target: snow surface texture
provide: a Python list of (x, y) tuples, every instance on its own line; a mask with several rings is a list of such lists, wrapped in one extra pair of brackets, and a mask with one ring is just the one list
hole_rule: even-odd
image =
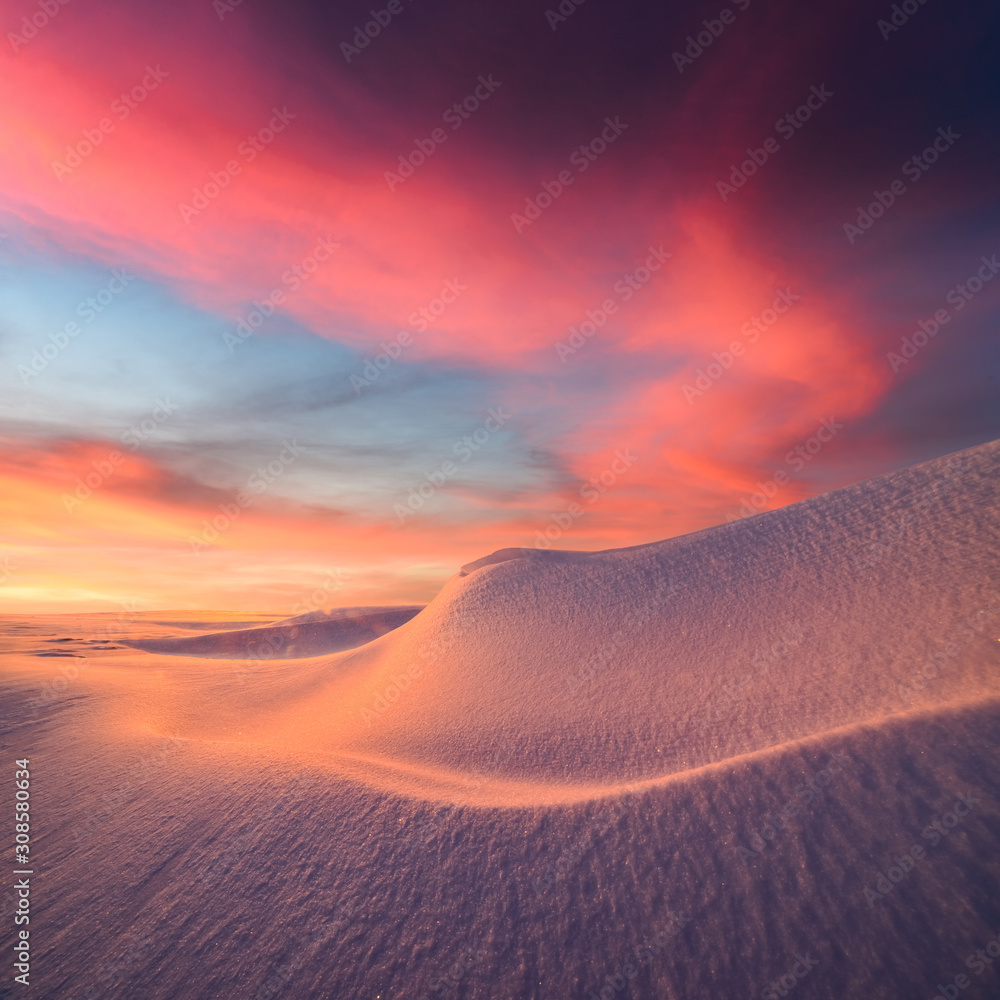
[[(975, 958), (1000, 948), (1000, 588), (998, 584), (1000, 443), (992, 443), (757, 517), (651, 545), (594, 554), (507, 549), (464, 566), (425, 610), (367, 644), (331, 655), (270, 660), (248, 654), (248, 633), (308, 625), (179, 613), (6, 619), (2, 622), (4, 741), (7, 759), (32, 758), (33, 822), (32, 996), (160, 998), (592, 998), (810, 997), (931, 998), (965, 973), (977, 999), (998, 991), (1000, 963)], [(317, 620), (327, 624), (386, 609), (345, 609)], [(122, 641), (161, 649), (176, 636), (175, 656), (122, 647)], [(4, 911), (13, 910), (11, 876), (3, 872)], [(10, 919), (0, 929), (9, 954)]]

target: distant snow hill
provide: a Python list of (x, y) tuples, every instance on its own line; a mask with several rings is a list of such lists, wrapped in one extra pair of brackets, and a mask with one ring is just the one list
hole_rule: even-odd
[(311, 657), (345, 650), (364, 644), (407, 622), (419, 612), (422, 606), (364, 607), (335, 609), (329, 612), (317, 611), (277, 621), (267, 626), (244, 629), (232, 629), (203, 635), (156, 639), (139, 639), (123, 640), (123, 644), (149, 652), (185, 656), (234, 659), (247, 658), (264, 660)]

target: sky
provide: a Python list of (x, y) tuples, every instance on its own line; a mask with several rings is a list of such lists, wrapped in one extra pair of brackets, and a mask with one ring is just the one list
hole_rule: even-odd
[(0, 6), (0, 614), (195, 608), (286, 614), (334, 606), (425, 603), (461, 565), (505, 546), (593, 550), (642, 544), (741, 518), (1000, 436), (1000, 307), (998, 7), (987, 2), (803, 5), (784, 0), (687, 3), (405, 0), (354, 2), (11, 0)]

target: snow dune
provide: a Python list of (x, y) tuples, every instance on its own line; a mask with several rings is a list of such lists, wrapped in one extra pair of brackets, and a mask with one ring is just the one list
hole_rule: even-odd
[[(368, 768), (375, 783), (433, 798), (488, 765), (496, 777), (496, 801), (545, 804), (604, 794), (903, 712), (1000, 696), (1000, 590), (997, 586), (997, 445), (989, 445), (756, 517), (646, 546), (592, 553), (508, 549), (468, 565), (412, 620), (358, 649), (283, 671), (281, 689), (263, 684), (258, 701), (248, 692), (237, 721), (243, 739), (287, 748), (356, 775)], [(193, 712), (177, 719), (177, 732), (218, 735), (216, 715)]]

